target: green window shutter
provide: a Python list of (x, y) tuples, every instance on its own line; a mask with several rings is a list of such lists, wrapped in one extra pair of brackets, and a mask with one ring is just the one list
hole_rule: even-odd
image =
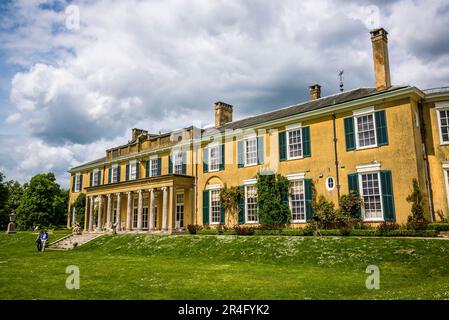
[(239, 168), (244, 167), (244, 141), (238, 141), (238, 166)]
[(81, 192), (83, 188), (83, 176), (81, 173), (80, 178), (80, 190), (79, 191)]
[(392, 176), (390, 170), (381, 170), (380, 173), (381, 186), (382, 196), (382, 202), (384, 214), (384, 219), (387, 221), (395, 221), (395, 212), (394, 199), (392, 187)]
[[(356, 192), (357, 194), (361, 193), (359, 191), (359, 178), (357, 173), (351, 173), (353, 174), (348, 174), (348, 189), (350, 193), (352, 192)], [(359, 210), (356, 215), (357, 219), (361, 217), (361, 210)]]
[(208, 148), (204, 148), (203, 151), (203, 173), (207, 173), (208, 171), (208, 163), (209, 159), (208, 158), (209, 153), (208, 150), (209, 150)]
[(221, 224), (225, 224), (225, 210), (223, 206), (220, 206), (220, 222)]
[(90, 187), (92, 187), (93, 183), (93, 172), (90, 172)]
[(224, 170), (225, 166), (225, 144), (221, 144), (219, 151), (220, 149), (220, 161), (219, 170)]
[(208, 225), (209, 223), (209, 216), (210, 212), (209, 211), (209, 207), (210, 191), (208, 190), (203, 190), (203, 225)]
[(136, 164), (136, 179), (139, 179), (140, 177), (140, 161), (137, 161)]
[(287, 192), (283, 192), (282, 195), (282, 202), (289, 207), (289, 193)]
[(121, 166), (119, 163), (118, 167), (117, 178), (117, 182), (120, 182), (121, 180)]
[(286, 131), (284, 131), (278, 133), (279, 141), (279, 159), (280, 161), (284, 161), (287, 160), (287, 152), (286, 135)]
[(348, 174), (348, 191), (350, 192), (354, 192), (359, 193), (359, 189), (358, 174), (356, 173), (351, 173), (353, 174)]
[(305, 197), (306, 220), (307, 221), (311, 220), (312, 218), (312, 179), (304, 179)]
[(355, 150), (356, 146), (355, 140), (354, 121), (354, 117), (344, 118), (345, 137), (346, 145), (346, 150), (348, 151)]
[(376, 129), (377, 141), (378, 146), (387, 145), (388, 145), (388, 132), (387, 127), (385, 110), (383, 110), (375, 112)]
[(257, 158), (258, 164), (263, 164), (264, 162), (264, 138), (262, 137), (258, 137), (257, 140)]
[(242, 190), (242, 194), (244, 194), (239, 198), (238, 203), (238, 224), (244, 224), (245, 222), (245, 192), (244, 186), (243, 186), (238, 187)]
[(169, 158), (169, 169), (168, 167), (169, 171), (169, 174), (172, 174), (173, 172), (173, 165), (172, 156), (170, 153)]
[(112, 180), (112, 170), (111, 166), (108, 170), (108, 184), (111, 184)]
[(128, 163), (126, 166), (126, 181), (129, 181), (129, 169), (130, 167)]
[(158, 167), (157, 174), (160, 176), (161, 175), (162, 161), (161, 157), (158, 157)]
[(302, 130), (302, 141), (303, 153), (303, 157), (309, 157), (311, 156), (311, 152), (310, 133), (310, 127), (303, 127)]
[(183, 152), (182, 155), (182, 174), (184, 175), (188, 174), (185, 172), (187, 171), (186, 168), (187, 163), (186, 158), (187, 154), (186, 156), (186, 152)]
[(100, 169), (98, 172), (98, 185), (99, 185), (103, 184), (100, 182), (102, 181), (101, 178), (102, 171)]
[(72, 178), (72, 192), (75, 192), (76, 180), (76, 175), (73, 175)]
[(145, 167), (145, 177), (149, 177), (150, 175), (150, 160), (146, 160)]

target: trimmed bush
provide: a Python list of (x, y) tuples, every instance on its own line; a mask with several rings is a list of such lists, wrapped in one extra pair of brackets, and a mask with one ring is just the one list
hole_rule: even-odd
[(256, 230), (252, 227), (250, 227), (235, 225), (237, 226), (234, 226), (235, 233), (238, 235), (253, 235), (255, 231)]
[(441, 223), (432, 223), (428, 225), (428, 229), (432, 230), (443, 231), (449, 231), (449, 223), (443, 223), (439, 222)]

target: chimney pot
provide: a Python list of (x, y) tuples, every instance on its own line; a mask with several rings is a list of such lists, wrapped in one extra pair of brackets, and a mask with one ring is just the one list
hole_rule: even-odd
[(310, 89), (310, 100), (315, 100), (321, 98), (321, 86), (318, 84), (314, 84), (309, 87)]
[(374, 30), (370, 31), (373, 51), (373, 57), (376, 88), (378, 91), (387, 89), (391, 87), (391, 82), (389, 61), (388, 46), (388, 33), (384, 28), (379, 28)]
[(233, 106), (229, 104), (219, 101), (215, 103), (215, 127), (218, 128), (222, 126), (227, 123), (232, 122)]

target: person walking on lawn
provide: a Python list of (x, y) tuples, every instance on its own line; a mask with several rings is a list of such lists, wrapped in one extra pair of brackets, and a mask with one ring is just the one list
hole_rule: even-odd
[(42, 245), (42, 252), (46, 251), (45, 250), (46, 244), (48, 240), (49, 236), (46, 230), (44, 230), (40, 237)]
[(42, 230), (41, 230), (37, 237), (35, 241), (37, 245), (37, 250), (40, 251), (42, 250), (42, 244), (41, 239), (43, 232)]

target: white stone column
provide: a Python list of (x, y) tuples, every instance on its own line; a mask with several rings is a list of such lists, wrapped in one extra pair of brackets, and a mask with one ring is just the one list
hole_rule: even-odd
[(154, 214), (155, 202), (154, 189), (149, 189), (150, 198), (149, 199), (149, 231), (153, 230), (157, 227), (154, 224), (154, 218), (155, 212)]
[(108, 194), (107, 197), (107, 209), (106, 224), (106, 228), (109, 229), (111, 228), (111, 223), (112, 205), (112, 194)]
[(102, 220), (103, 202), (103, 196), (101, 195), (99, 196), (98, 197), (99, 204), (98, 208), (97, 227), (98, 231), (100, 231), (102, 226)]
[(128, 230), (128, 231), (132, 229), (132, 214), (131, 216), (132, 210), (132, 192), (127, 192), (127, 200), (126, 225), (126, 230)]
[[(117, 216), (116, 220), (117, 218), (116, 224), (117, 222), (116, 229), (118, 231), (122, 230), (121, 229), (121, 193), (117, 193)], [(113, 223), (115, 223), (114, 221)]]
[(88, 218), (90, 210), (89, 207), (90, 203), (89, 198), (90, 197), (86, 196), (85, 212), (84, 225), (84, 231), (87, 231), (88, 229)]
[(89, 225), (88, 229), (89, 231), (93, 231), (94, 215), (94, 196), (90, 196), (90, 206), (89, 221)]
[(172, 210), (171, 215), (172, 219), (171, 220), (171, 224), (169, 224), (169, 229), (176, 229), (177, 227), (176, 207), (176, 186), (172, 186), (171, 188), (172, 198)]
[(163, 195), (162, 217), (162, 230), (166, 231), (167, 230), (168, 230), (168, 207), (168, 187), (162, 187)]
[(143, 216), (143, 190), (139, 190), (138, 193), (138, 211), (137, 228), (138, 230), (142, 230)]

